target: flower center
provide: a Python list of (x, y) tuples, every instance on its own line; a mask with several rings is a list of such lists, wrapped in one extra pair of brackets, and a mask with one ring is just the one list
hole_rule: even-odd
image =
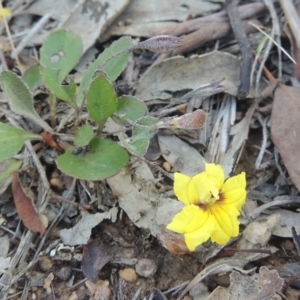
[(206, 210), (213, 206), (214, 204), (220, 200), (220, 198), (219, 194), (215, 195), (211, 194), (212, 195), (208, 198), (204, 200), (199, 200), (198, 205), (202, 210)]

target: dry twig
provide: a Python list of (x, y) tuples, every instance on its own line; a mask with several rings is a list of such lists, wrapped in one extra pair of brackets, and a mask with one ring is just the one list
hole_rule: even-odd
[(240, 86), (239, 84), (237, 99), (244, 99), (249, 92), (250, 88), (250, 79), (252, 60), (252, 53), (250, 41), (249, 41), (243, 28), (241, 19), (239, 15), (235, 0), (225, 0), (225, 4), (228, 15), (230, 20), (231, 26), (240, 47), (241, 51), (242, 59), (240, 75)]

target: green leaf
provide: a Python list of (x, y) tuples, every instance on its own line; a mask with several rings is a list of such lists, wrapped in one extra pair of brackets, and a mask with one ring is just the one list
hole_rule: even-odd
[(33, 97), (28, 87), (23, 80), (14, 73), (9, 71), (3, 71), (0, 75), (0, 82), (4, 92), (8, 100), (11, 110), (17, 114), (29, 118), (40, 126), (46, 131), (53, 132), (52, 128), (43, 120), (39, 116), (36, 112), (34, 108), (33, 101), (34, 103)]
[[(76, 108), (75, 99), (76, 86), (74, 83), (69, 86), (61, 86), (58, 80), (59, 70), (47, 68), (41, 66), (40, 68), (40, 72), (46, 84), (51, 92), (52, 93), (58, 98), (71, 104)], [(73, 99), (72, 97), (73, 94)]]
[(64, 89), (64, 90), (69, 96), (72, 101), (77, 108), (75, 101), (76, 90), (77, 86), (74, 80), (72, 79), (70, 79), (70, 83), (69, 85), (65, 85), (61, 87)]
[(76, 132), (74, 142), (75, 146), (79, 147), (83, 147), (89, 144), (91, 140), (93, 137), (94, 133), (92, 127), (88, 124), (86, 124), (79, 128), (80, 129)]
[(134, 155), (139, 156), (143, 156), (146, 152), (148, 148), (150, 140), (156, 133), (157, 131), (156, 129), (152, 129), (151, 126), (156, 124), (157, 123), (157, 119), (153, 117), (146, 116), (141, 118), (135, 122), (140, 125), (149, 126), (149, 129), (145, 128), (142, 128), (134, 127), (131, 138), (129, 141), (124, 138), (121, 133), (119, 136), (121, 143), (128, 151)]
[(147, 113), (147, 107), (144, 102), (143, 102), (136, 98), (132, 96), (122, 96), (118, 98), (118, 105), (115, 113), (112, 117), (114, 121), (122, 125), (127, 125), (128, 123), (124, 120), (123, 120), (117, 116), (119, 115), (126, 115), (130, 120), (134, 122), (138, 119), (143, 116)]
[(58, 70), (58, 82), (61, 83), (66, 77), (69, 73), (76, 65), (79, 61), (82, 54), (83, 48), (82, 42), (79, 36), (72, 32), (62, 29), (57, 31), (53, 32), (49, 35), (41, 48), (40, 53), (40, 63), (44, 68), (49, 69), (54, 69)]
[(39, 64), (37, 64), (27, 69), (23, 76), (23, 79), (31, 91), (35, 90), (39, 85), (43, 83), (43, 80), (40, 74), (39, 68)]
[(83, 76), (78, 93), (76, 101), (78, 107), (81, 107), (87, 90), (92, 80), (93, 75), (96, 70), (99, 69), (105, 72), (105, 73), (111, 81), (114, 81), (122, 72), (126, 66), (130, 55), (130, 50), (119, 55), (107, 62), (103, 68), (101, 68), (101, 65), (107, 58), (112, 56), (118, 52), (127, 49), (132, 45), (132, 41), (130, 37), (123, 37), (113, 43), (103, 52), (102, 52), (94, 62), (86, 71)]
[(157, 129), (150, 128), (152, 127), (156, 124), (158, 120), (156, 118), (149, 116), (144, 116), (137, 120), (136, 123), (137, 124), (145, 126), (149, 126), (149, 129), (136, 127), (133, 128), (133, 134), (132, 132), (133, 139), (139, 138), (142, 137), (146, 137), (150, 139), (151, 138), (156, 134), (157, 130)]
[(10, 176), (13, 171), (17, 171), (21, 166), (23, 163), (23, 161), (21, 160), (12, 159), (8, 159), (0, 163), (0, 194), (2, 194), (6, 189), (11, 182)]
[(56, 162), (59, 169), (64, 173), (70, 176), (86, 180), (101, 180), (114, 175), (127, 165), (129, 160), (129, 156), (126, 150), (110, 140), (98, 138), (94, 138), (90, 144), (90, 150), (85, 156), (72, 154), (71, 152), (67, 152), (57, 158)]
[(107, 119), (115, 112), (117, 105), (117, 96), (114, 89), (113, 85), (109, 81), (104, 74), (101, 74), (93, 80), (89, 88), (87, 95), (87, 107), (90, 118), (98, 123), (100, 127), (104, 126)]
[(26, 140), (41, 140), (41, 139), (40, 135), (33, 134), (33, 133), (10, 126), (0, 122), (0, 162), (12, 157), (13, 156), (19, 152), (23, 146)]

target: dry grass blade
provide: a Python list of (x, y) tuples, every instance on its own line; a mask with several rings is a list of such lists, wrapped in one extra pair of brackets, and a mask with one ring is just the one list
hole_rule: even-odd
[(282, 52), (284, 52), (287, 57), (295, 64), (296, 64), (295, 60), (288, 54), (286, 50), (279, 45), (273, 38), (266, 33), (258, 26), (252, 22), (249, 22), (249, 24), (250, 24), (254, 27), (259, 31), (262, 33), (271, 40), (272, 40), (273, 43), (278, 47), (279, 47)]

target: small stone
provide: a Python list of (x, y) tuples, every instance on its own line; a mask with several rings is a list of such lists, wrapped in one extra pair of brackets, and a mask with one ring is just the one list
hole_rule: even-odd
[(168, 172), (172, 171), (171, 170), (171, 164), (168, 162), (164, 162), (163, 164), (163, 168)]
[(42, 271), (46, 272), (50, 270), (53, 266), (53, 263), (51, 259), (47, 257), (43, 257), (39, 262), (39, 266)]
[(157, 267), (156, 262), (150, 259), (144, 258), (141, 259), (140, 258), (135, 266), (135, 270), (137, 274), (143, 277), (147, 278), (152, 276), (156, 273), (157, 269)]
[(293, 251), (295, 248), (294, 243), (292, 241), (288, 240), (284, 240), (281, 244), (282, 248), (283, 248), (288, 251)]
[(137, 281), (138, 277), (134, 269), (132, 268), (126, 268), (124, 269), (119, 271), (119, 273), (120, 277), (124, 279), (126, 281), (130, 283), (133, 283)]

